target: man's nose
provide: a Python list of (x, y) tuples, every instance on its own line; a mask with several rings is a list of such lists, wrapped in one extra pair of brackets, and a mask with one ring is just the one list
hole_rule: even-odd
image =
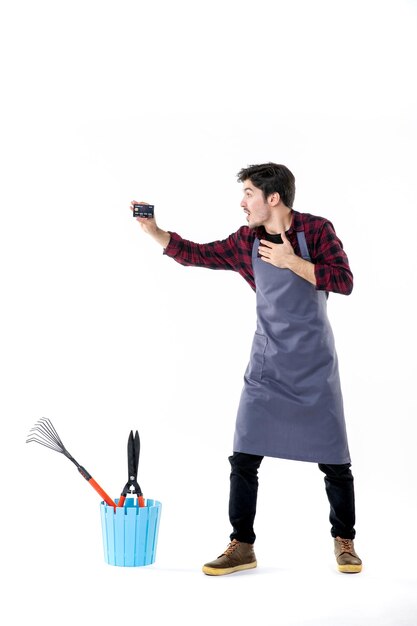
[(243, 199), (240, 204), (240, 205), (242, 208), (246, 208), (247, 204), (246, 206), (246, 201)]

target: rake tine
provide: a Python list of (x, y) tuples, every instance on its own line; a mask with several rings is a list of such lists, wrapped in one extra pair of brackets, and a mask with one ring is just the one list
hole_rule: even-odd
[(39, 421), (39, 425), (42, 430), (53, 439), (55, 440), (57, 444), (61, 445), (64, 449), (65, 448), (61, 440), (50, 419), (46, 418), (41, 418)]
[(60, 452), (62, 450), (60, 450), (55, 446), (49, 444), (45, 442), (40, 440), (39, 438), (31, 437), (26, 440), (26, 443), (33, 442), (35, 442), (44, 446), (54, 451)]
[(26, 442), (36, 442), (55, 451), (65, 453), (66, 451), (64, 446), (58, 434), (49, 419), (45, 418), (41, 418), (30, 430), (29, 436)]

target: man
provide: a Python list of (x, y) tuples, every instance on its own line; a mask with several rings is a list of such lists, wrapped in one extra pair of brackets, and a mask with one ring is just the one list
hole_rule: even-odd
[(143, 229), (164, 247), (164, 253), (184, 265), (238, 271), (257, 293), (257, 325), (238, 410), (231, 462), (229, 516), (233, 530), (228, 547), (219, 557), (203, 566), (203, 573), (210, 575), (222, 575), (256, 567), (254, 523), (258, 488), (258, 469), (264, 456), (315, 462), (325, 475), (325, 486), (330, 505), (331, 532), (339, 572), (360, 573), (363, 564), (354, 549), (355, 525), (354, 487), (345, 424), (337, 358), (332, 331), (326, 312), (328, 292), (350, 295), (354, 282), (347, 257), (330, 221), (326, 219), (293, 210), (295, 179), (287, 167), (272, 162), (241, 169), (237, 180), (243, 184), (242, 206), (248, 223), (224, 240), (205, 244), (197, 244), (183, 239), (174, 232), (161, 230), (154, 219), (137, 218)]

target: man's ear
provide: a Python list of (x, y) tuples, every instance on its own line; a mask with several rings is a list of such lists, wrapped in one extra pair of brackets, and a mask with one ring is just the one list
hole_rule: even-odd
[(278, 206), (280, 202), (280, 195), (278, 192), (274, 192), (268, 196), (268, 203), (271, 207), (276, 206)]

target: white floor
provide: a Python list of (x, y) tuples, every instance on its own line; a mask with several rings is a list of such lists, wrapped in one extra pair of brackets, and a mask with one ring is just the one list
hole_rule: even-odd
[[(21, 624), (27, 622), (44, 626), (86, 624), (144, 623), (193, 625), (238, 624), (325, 626), (417, 626), (417, 576), (413, 564), (405, 562), (403, 550), (396, 552), (391, 545), (371, 545), (360, 551), (365, 563), (363, 572), (358, 575), (344, 575), (337, 572), (334, 565), (330, 541), (315, 543), (287, 541), (283, 537), (278, 555), (278, 543), (257, 542), (258, 569), (222, 577), (207, 577), (200, 572), (201, 563), (218, 555), (207, 553), (207, 542), (195, 540), (188, 545), (171, 547), (169, 552), (161, 535), (156, 564), (142, 568), (123, 568), (108, 566), (102, 559), (100, 542), (71, 547), (71, 538), (61, 546), (57, 542), (52, 550), (39, 543), (30, 547), (31, 560), (16, 565), (7, 583), (9, 591), (5, 597), (14, 614), (7, 624)], [(405, 549), (407, 540), (400, 546)]]
[[(226, 546), (230, 530), (227, 518), (228, 485), (221, 475), (227, 471), (227, 459), (214, 465), (211, 480), (207, 480), (206, 469), (195, 474), (183, 470), (179, 460), (172, 473), (166, 460), (160, 476), (144, 476), (144, 483), (159, 482), (155, 490), (163, 505), (155, 564), (146, 567), (128, 568), (110, 566), (104, 562), (98, 497), (80, 478), (71, 464), (47, 451), (27, 447), (20, 467), (26, 488), (23, 506), (17, 500), (2, 515), (4, 545), (2, 552), (2, 596), (12, 612), (6, 625), (64, 626), (85, 625), (114, 626), (118, 623), (223, 626), (260, 624), (270, 626), (417, 626), (417, 543), (415, 539), (417, 508), (411, 491), (400, 491), (404, 483), (395, 476), (390, 483), (391, 466), (381, 464), (379, 481), (357, 463), (357, 501), (358, 519), (355, 546), (364, 563), (363, 573), (351, 575), (340, 574), (336, 568), (328, 519), (328, 504), (320, 471), (311, 465), (267, 459), (263, 463), (256, 521), (257, 540), (255, 546), (258, 569), (221, 577), (207, 577), (201, 571), (201, 565), (219, 555)], [(111, 485), (111, 474), (102, 483)]]

